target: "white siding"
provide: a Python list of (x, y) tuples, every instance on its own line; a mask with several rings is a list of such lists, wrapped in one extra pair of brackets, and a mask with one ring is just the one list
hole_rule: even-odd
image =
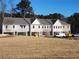
[(63, 24), (65, 25), (62, 24), (57, 20), (53, 26), (53, 32), (67, 32), (71, 31), (70, 25), (68, 24)]
[(35, 21), (31, 24), (37, 24), (37, 25), (41, 23), (37, 20), (39, 19), (35, 19)]
[[(41, 25), (31, 25), (31, 32), (41, 32), (42, 30), (42, 26)], [(34, 26), (34, 28), (32, 27)], [(40, 26), (40, 29), (39, 27)]]
[[(31, 28), (31, 32), (51, 32), (51, 24), (49, 25), (42, 25), (39, 21), (38, 19), (34, 19), (36, 20), (32, 23)], [(34, 29), (33, 27), (34, 25)], [(40, 25), (40, 29), (39, 27)]]
[[(60, 32), (64, 30), (61, 28), (58, 29), (58, 26), (62, 27), (61, 23), (59, 21), (55, 21), (57, 22), (53, 25), (53, 32)], [(55, 27), (55, 28), (54, 29), (54, 27)]]
[[(51, 30), (51, 25), (35, 25), (31, 25), (31, 32), (50, 32)], [(34, 26), (34, 28), (32, 27)], [(38, 27), (40, 26), (40, 28)], [(48, 27), (48, 28), (47, 29), (47, 27)]]
[[(18, 32), (25, 32), (29, 31), (29, 26), (27, 24), (25, 28), (21, 28), (20, 25), (7, 25), (3, 25), (3, 32), (15, 32), (13, 31)], [(15, 28), (12, 27), (15, 26)], [(5, 27), (7, 26), (7, 28)]]

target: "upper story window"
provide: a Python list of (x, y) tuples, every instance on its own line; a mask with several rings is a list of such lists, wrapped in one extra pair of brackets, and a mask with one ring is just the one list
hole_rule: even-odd
[(58, 26), (58, 30), (60, 27), (61, 26)]
[(8, 27), (8, 25), (6, 25), (6, 30)]
[(55, 28), (55, 26), (52, 27)]
[(45, 27), (46, 29), (46, 26)]
[(25, 28), (27, 26), (25, 25), (20, 25), (21, 28)]
[(53, 26), (53, 28), (59, 29), (64, 28), (64, 26)]
[(62, 27), (65, 28), (65, 26)]
[(32, 27), (35, 28), (35, 26)]
[(47, 27), (48, 29), (48, 26)]
[(23, 25), (20, 25), (21, 28), (23, 28)]
[(15, 25), (13, 25), (13, 28), (15, 28)]
[(69, 26), (66, 27), (69, 28)]
[(43, 29), (43, 26), (42, 27)]
[(57, 26), (56, 27), (57, 29)]
[(58, 26), (58, 28), (62, 28), (62, 26)]
[(62, 28), (62, 26), (59, 27)]
[(40, 28), (40, 26), (37, 27)]
[(27, 25), (24, 25), (24, 29), (26, 26)]

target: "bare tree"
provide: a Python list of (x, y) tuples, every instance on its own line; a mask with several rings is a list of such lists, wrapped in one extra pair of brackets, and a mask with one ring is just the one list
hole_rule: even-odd
[(11, 9), (10, 11), (11, 17), (13, 16), (13, 12), (14, 6), (14, 0), (9, 0)]
[(6, 0), (1, 0), (1, 10), (2, 16), (4, 19), (4, 15), (6, 7), (6, 2), (5, 4)]
[(0, 10), (1, 8), (1, 15), (0, 24), (2, 24), (4, 17), (6, 6), (6, 2), (5, 4), (6, 0), (0, 0), (1, 6)]
[(1, 9), (0, 7), (1, 11), (0, 22), (0, 33), (2, 33), (3, 35), (2, 26), (2, 25), (4, 17), (6, 6), (6, 2), (5, 4), (6, 0), (0, 0), (0, 3), (1, 7), (0, 5)]

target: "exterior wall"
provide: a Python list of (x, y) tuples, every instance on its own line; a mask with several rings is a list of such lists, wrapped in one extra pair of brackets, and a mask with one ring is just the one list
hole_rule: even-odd
[[(51, 25), (35, 25), (31, 25), (31, 32), (39, 32), (40, 33), (39, 36), (41, 33), (41, 36), (43, 32), (47, 32), (50, 33), (51, 31)], [(34, 26), (34, 28), (32, 27)], [(40, 28), (38, 27), (40, 26)]]
[[(21, 28), (20, 25), (7, 25), (3, 25), (3, 32), (28, 32), (29, 30), (29, 26), (27, 24), (25, 28)], [(15, 26), (14, 28), (12, 27)], [(5, 27), (7, 26), (7, 28)]]
[[(51, 31), (51, 25), (35, 25), (31, 25), (31, 32), (44, 32), (44, 31), (46, 32), (49, 31), (47, 32)], [(34, 26), (34, 28), (32, 27)], [(38, 27), (40, 26), (40, 28)]]
[(72, 31), (70, 29), (70, 25), (64, 25), (58, 26), (60, 25), (56, 26), (53, 26), (53, 32), (67, 32)]
[(63, 31), (66, 32), (70, 32), (71, 30), (70, 25), (64, 25)]
[[(42, 31), (42, 26), (41, 25), (31, 25), (31, 32), (42, 32), (43, 30)], [(40, 29), (39, 27), (40, 26)], [(34, 27), (34, 28), (33, 29), (33, 27)]]
[(62, 25), (64, 24), (61, 24), (58, 20), (53, 26), (53, 33), (59, 32), (63, 32), (68, 33), (71, 31), (71, 26), (68, 24)]
[[(36, 19), (35, 20), (31, 25), (31, 32), (36, 32), (40, 34), (38, 35), (43, 35), (44, 32), (50, 35), (51, 29), (51, 24), (49, 25), (43, 25), (38, 21), (40, 20)], [(33, 29), (33, 27), (34, 27), (34, 28)]]
[[(14, 33), (14, 32), (28, 32), (28, 34), (32, 34), (30, 32), (39, 32), (39, 34), (42, 34), (44, 32), (50, 33), (51, 32), (51, 24), (47, 23), (48, 21), (47, 22), (44, 22), (44, 20), (35, 19), (35, 21), (31, 25), (26, 25), (26, 27), (25, 28), (21, 28), (20, 24), (22, 25), (22, 24), (26, 24), (26, 22), (24, 21), (22, 23), (20, 23), (22, 21), (21, 18), (13, 18), (13, 19), (12, 18), (5, 18), (3, 25), (2, 25), (2, 32), (5, 33), (9, 32), (9, 33), (11, 32)], [(21, 21), (15, 21), (15, 23), (12, 22), (12, 23), (7, 23), (5, 20), (9, 20), (9, 19), (12, 19), (12, 20), (17, 20), (17, 19)], [(49, 24), (49, 25), (44, 25), (44, 24)], [(35, 28), (32, 27), (34, 26)], [(31, 26), (31, 28), (29, 28)], [(29, 24), (27, 23), (27, 24)], [(43, 23), (41, 24), (41, 23)], [(6, 26), (8, 26), (6, 27)], [(41, 27), (39, 28), (39, 27)], [(30, 31), (30, 30), (32, 30)], [(28, 21), (29, 22), (29, 21)], [(42, 21), (43, 21), (43, 22)], [(19, 24), (20, 23), (20, 24)], [(9, 24), (9, 25), (8, 25)], [(11, 25), (10, 24), (11, 24)], [(43, 25), (42, 25), (43, 24)]]
[(53, 32), (59, 32), (63, 31), (62, 28), (59, 28), (58, 30), (58, 26), (62, 26), (58, 20), (53, 26)]
[[(46, 25), (42, 26), (45, 28), (43, 28), (43, 32), (51, 32), (51, 25)], [(45, 27), (46, 26), (46, 29)]]

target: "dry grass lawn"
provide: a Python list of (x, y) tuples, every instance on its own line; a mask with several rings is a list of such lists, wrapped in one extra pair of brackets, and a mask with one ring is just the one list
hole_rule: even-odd
[(30, 37), (21, 36), (17, 37), (14, 37), (0, 38), (0, 59), (79, 59), (79, 40), (70, 40), (58, 38), (48, 38), (40, 37), (42, 38)]

